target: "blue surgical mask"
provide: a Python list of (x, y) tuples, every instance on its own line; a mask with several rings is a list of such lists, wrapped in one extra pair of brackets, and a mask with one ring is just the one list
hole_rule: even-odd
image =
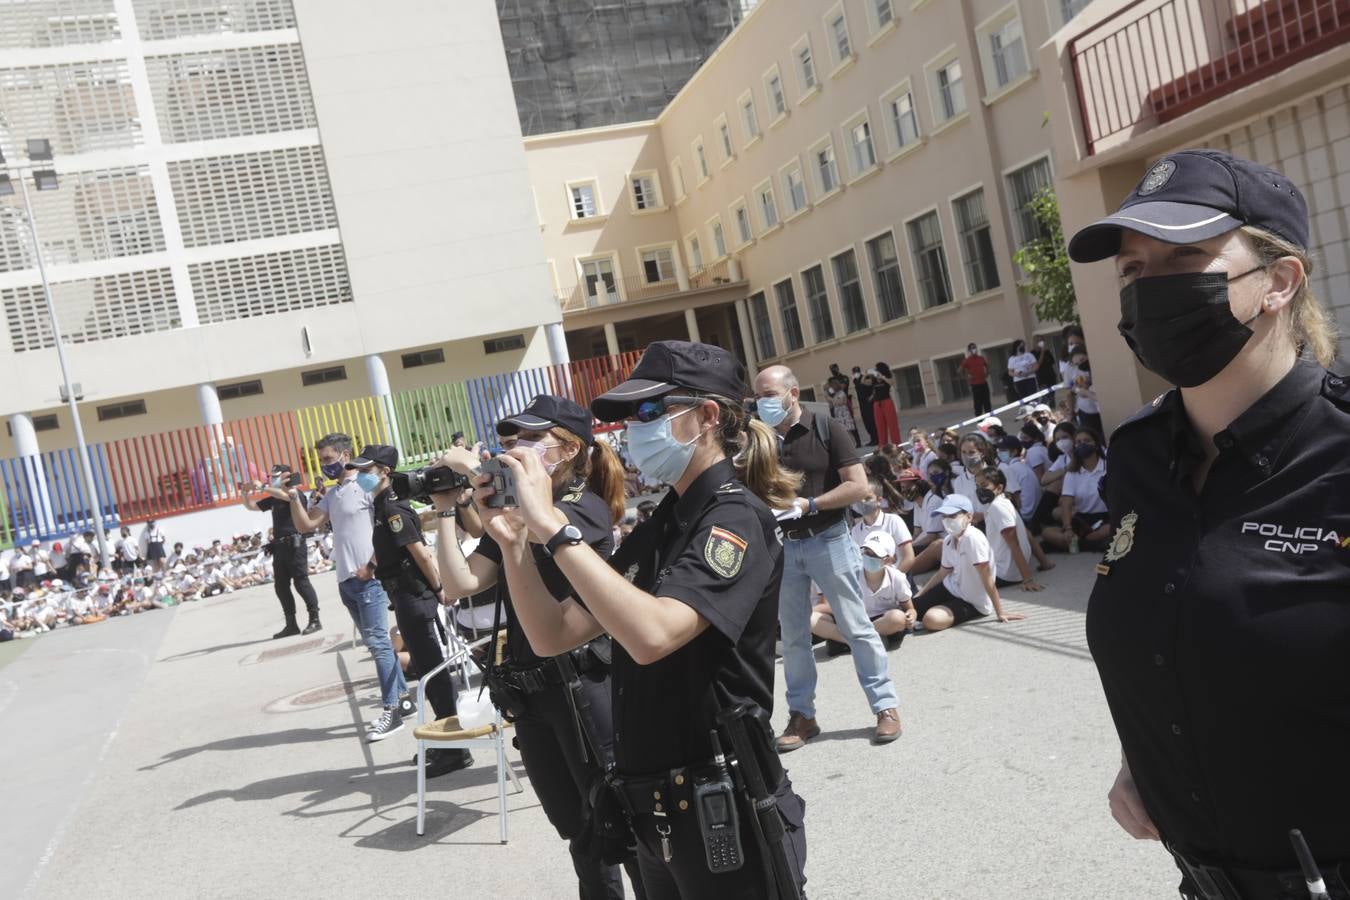
[(686, 442), (681, 442), (674, 438), (671, 425), (672, 420), (691, 411), (692, 407), (671, 416), (664, 416), (648, 423), (628, 422), (626, 427), (629, 455), (641, 474), (649, 480), (673, 485), (683, 476), (693, 456), (698, 435)]
[(779, 396), (760, 398), (756, 400), (756, 412), (761, 421), (771, 427), (776, 427), (786, 419), (788, 412), (784, 402), (784, 398)]
[(882, 570), (884, 566), (884, 561), (875, 557), (866, 554), (862, 554), (862, 560), (863, 568), (869, 572), (877, 572)]
[(1006, 463), (1010, 462), (1012, 457), (1011, 451), (1005, 450), (998, 450), (998, 457), (1001, 462)]
[(344, 463), (340, 461), (321, 465), (321, 473), (328, 479), (333, 480), (340, 478), (344, 470)]
[(361, 472), (356, 476), (356, 481), (359, 487), (366, 493), (374, 493), (378, 487), (381, 480), (380, 475), (372, 472)]

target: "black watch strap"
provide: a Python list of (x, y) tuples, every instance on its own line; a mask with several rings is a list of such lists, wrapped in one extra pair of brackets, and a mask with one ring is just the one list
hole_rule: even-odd
[(565, 545), (575, 545), (583, 542), (583, 536), (579, 528), (569, 522), (558, 530), (544, 545), (545, 552), (551, 557), (559, 548)]

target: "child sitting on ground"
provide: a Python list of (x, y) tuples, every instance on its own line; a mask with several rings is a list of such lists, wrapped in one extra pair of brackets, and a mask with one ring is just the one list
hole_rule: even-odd
[[(868, 534), (862, 543), (863, 577), (861, 585), (865, 609), (878, 634), (894, 649), (916, 620), (909, 578), (896, 567), (896, 547), (894, 539), (886, 531), (876, 530)], [(812, 633), (844, 648), (842, 652), (847, 652), (847, 644), (836, 623), (828, 599), (814, 605), (811, 619)], [(827, 653), (833, 649), (827, 645)]]

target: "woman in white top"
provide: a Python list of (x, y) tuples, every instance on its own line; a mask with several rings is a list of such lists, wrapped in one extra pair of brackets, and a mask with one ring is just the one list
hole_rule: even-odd
[(1049, 452), (1045, 442), (1045, 436), (1039, 425), (1033, 421), (1027, 421), (1020, 429), (1019, 439), (1023, 449), (1023, 456), (1027, 464), (1033, 471), (1038, 479), (1043, 477), (1050, 464)]
[(1026, 341), (1017, 340), (1014, 344), (1008, 363), (1008, 372), (1013, 381), (1014, 395), (1019, 399), (1023, 399), (1039, 391), (1037, 376), (1039, 365), (1037, 356), (1027, 351)]
[(1043, 587), (1035, 581), (1029, 562), (1035, 548), (1022, 520), (1006, 494), (1007, 482), (1004, 472), (997, 469), (983, 471), (979, 477), (981, 497), (988, 505), (985, 523), (985, 533), (991, 547), (997, 586), (1004, 587), (1020, 584), (1023, 591), (1040, 591)]
[(953, 485), (954, 491), (967, 497), (972, 503), (974, 524), (982, 523), (985, 510), (984, 505), (978, 501), (976, 494), (977, 487), (976, 477), (980, 471), (987, 467), (996, 467), (998, 460), (996, 450), (987, 436), (977, 431), (971, 431), (962, 436), (959, 449), (963, 471), (956, 476)]
[(914, 532), (918, 535), (914, 542), (916, 557), (907, 571), (911, 576), (938, 568), (941, 561), (941, 538), (945, 533), (938, 510), (953, 491), (954, 478), (949, 463), (940, 456), (926, 468), (926, 479), (901, 486), (902, 494), (917, 504)]
[(1084, 549), (1104, 550), (1110, 540), (1112, 531), (1105, 503), (1098, 488), (1107, 466), (1101, 435), (1092, 428), (1079, 427), (1074, 436), (1073, 454), (1067, 464), (1058, 508), (1055, 515), (1057, 524), (1044, 529), (1041, 536), (1043, 542), (1054, 549), (1069, 550), (1074, 542)]
[(942, 566), (913, 598), (916, 612), (925, 630), (938, 631), (981, 617), (995, 614), (1001, 623), (1024, 619), (1025, 615), (1005, 612), (996, 584), (990, 545), (984, 534), (972, 526), (972, 504), (963, 494), (951, 494), (940, 509), (946, 535), (942, 542)]
[(882, 509), (882, 499), (888, 499), (893, 510), (903, 499), (900, 494), (876, 477), (869, 479), (868, 492), (853, 508), (854, 516), (851, 534), (856, 544), (862, 549), (867, 538), (872, 532), (880, 530), (888, 534), (895, 544), (896, 567), (902, 572), (908, 572), (914, 561), (913, 537), (909, 528), (898, 514)]

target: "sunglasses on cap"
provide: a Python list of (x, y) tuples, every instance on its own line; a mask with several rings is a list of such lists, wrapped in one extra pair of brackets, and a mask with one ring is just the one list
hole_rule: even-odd
[(702, 398), (685, 395), (669, 394), (661, 397), (639, 403), (630, 419), (641, 423), (653, 422), (668, 413), (671, 407), (684, 406), (691, 406), (703, 402)]

